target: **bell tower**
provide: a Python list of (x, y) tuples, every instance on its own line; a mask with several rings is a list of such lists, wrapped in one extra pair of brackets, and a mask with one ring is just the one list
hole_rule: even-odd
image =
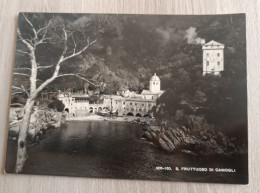
[(150, 82), (150, 90), (152, 93), (155, 92), (159, 92), (161, 90), (160, 87), (160, 80), (158, 76), (157, 76), (155, 72), (154, 75), (151, 77)]

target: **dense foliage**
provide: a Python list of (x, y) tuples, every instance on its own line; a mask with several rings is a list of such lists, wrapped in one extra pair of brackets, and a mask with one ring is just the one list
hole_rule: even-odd
[(57, 100), (59, 99), (55, 99), (51, 101), (48, 105), (49, 108), (57, 110), (58, 112), (62, 112), (64, 110), (65, 106), (62, 102), (63, 101)]
[[(225, 127), (234, 123), (246, 124), (247, 117), (246, 112), (247, 105), (246, 94), (246, 48), (245, 15), (190, 16), (156, 16), (134, 15), (111, 15), (103, 17), (103, 21), (109, 26), (99, 38), (96, 44), (91, 47), (88, 51), (68, 61), (63, 73), (74, 71), (92, 79), (107, 84), (103, 89), (90, 85), (86, 86), (85, 82), (74, 77), (59, 78), (45, 89), (46, 93), (59, 90), (90, 91), (100, 94), (116, 94), (117, 90), (126, 89), (138, 92), (148, 88), (150, 78), (155, 72), (160, 77), (162, 89), (166, 91), (157, 102), (157, 106), (154, 110), (156, 119), (163, 119), (174, 120), (177, 110), (183, 107), (183, 103), (187, 103), (196, 108), (201, 108), (208, 122)], [(225, 44), (224, 57), (224, 71), (220, 77), (208, 75), (202, 77), (202, 55), (201, 42), (204, 38), (206, 42), (214, 40)], [(84, 26), (84, 20), (93, 19), (92, 25), (95, 25), (97, 16), (88, 15), (84, 16), (75, 14), (71, 17), (60, 14), (56, 20), (63, 19), (82, 30), (90, 26)], [(44, 50), (45, 46), (41, 48), (44, 54), (37, 56), (39, 63), (44, 65), (56, 60), (55, 53), (59, 52), (58, 45), (53, 44), (51, 50)], [(50, 74), (48, 70), (44, 70), (39, 76), (39, 84), (41, 84), (40, 80)], [(25, 61), (24, 56), (17, 55), (17, 62)], [(98, 101), (97, 97), (91, 97), (92, 102)], [(185, 113), (193, 113), (186, 107)], [(40, 14), (37, 19), (45, 21)], [(28, 80), (23, 79), (24, 86)], [(22, 80), (15, 78), (14, 82)]]

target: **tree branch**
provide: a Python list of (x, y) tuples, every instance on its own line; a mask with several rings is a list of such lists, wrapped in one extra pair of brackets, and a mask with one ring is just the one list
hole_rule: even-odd
[(24, 104), (18, 103), (12, 103), (9, 105), (14, 106), (24, 106)]
[(29, 24), (33, 31), (35, 37), (34, 38), (36, 41), (38, 39), (38, 35), (33, 25), (25, 15), (24, 13), (22, 14), (28, 24)]
[(61, 62), (65, 62), (63, 61), (70, 59), (71, 58), (79, 55), (83, 52), (90, 46), (96, 42), (98, 40), (95, 40), (89, 43), (89, 39), (88, 37), (88, 42), (87, 46), (86, 46), (81, 50), (77, 52), (63, 58)]
[(75, 40), (73, 34), (71, 35), (74, 45), (73, 55), (74, 53), (75, 55), (77, 44), (76, 46)]
[(16, 68), (13, 70), (31, 70), (31, 68)]
[(24, 93), (22, 92), (15, 92), (13, 93), (10, 94), (13, 95)]
[(29, 98), (29, 93), (27, 92), (23, 86), (23, 85), (20, 87), (12, 86), (13, 90), (14, 89), (20, 90), (26, 93)]
[(53, 67), (55, 65), (49, 65), (47, 66), (39, 66), (36, 68), (40, 69), (44, 69)]
[(23, 76), (32, 77), (30, 75), (22, 73), (17, 73), (15, 72), (12, 74), (17, 75)]
[[(63, 30), (64, 34), (64, 49), (62, 54), (58, 62), (56, 63), (54, 72), (53, 73), (51, 77), (46, 80), (37, 88), (35, 92), (31, 93), (31, 99), (35, 99), (37, 96), (44, 88), (58, 77), (64, 76), (66, 75), (59, 75), (60, 67), (61, 67), (61, 63), (65, 61), (70, 58), (74, 57), (81, 54), (83, 52), (91, 45), (95, 43), (98, 40), (95, 40), (90, 43), (89, 42), (89, 37), (88, 40), (88, 44), (81, 50), (68, 56), (64, 57), (67, 51), (67, 44), (68, 36), (64, 26)], [(96, 85), (90, 81), (89, 80), (84, 78), (77, 75), (73, 75), (94, 85)]]
[(16, 49), (17, 53), (29, 55), (31, 54), (28, 52), (22, 51), (17, 49), (17, 51)]
[(22, 37), (21, 33), (19, 28), (18, 27), (18, 32), (17, 33), (20, 40), (26, 45), (29, 50), (32, 50), (33, 48), (31, 43), (27, 40)]
[(64, 27), (63, 29), (64, 35), (64, 48), (62, 56), (63, 58), (66, 53), (67, 49), (67, 44), (68, 36), (66, 31)]
[(43, 34), (44, 38), (48, 30), (48, 28), (51, 22), (51, 18), (50, 20), (46, 26), (42, 28), (40, 28), (37, 32), (37, 34), (39, 34), (44, 30), (45, 30), (44, 35)]

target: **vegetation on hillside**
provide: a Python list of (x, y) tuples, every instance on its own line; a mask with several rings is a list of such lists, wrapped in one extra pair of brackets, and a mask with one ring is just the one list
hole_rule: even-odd
[[(241, 136), (245, 135), (247, 126), (246, 69), (246, 48), (245, 15), (237, 15), (195, 16), (173, 16), (119, 15), (106, 15), (100, 20), (108, 26), (105, 31), (100, 33), (98, 41), (85, 52), (66, 62), (61, 72), (68, 73), (72, 71), (97, 82), (105, 82), (105, 87), (96, 87), (72, 76), (68, 77), (61, 77), (45, 88), (43, 92), (51, 92), (59, 90), (76, 92), (89, 90), (99, 94), (116, 94), (117, 90), (126, 89), (137, 92), (148, 88), (150, 78), (155, 72), (160, 77), (162, 89), (167, 91), (157, 100), (157, 105), (154, 109), (155, 118), (160, 122), (176, 122), (176, 116), (180, 114), (180, 109), (184, 115), (204, 115), (207, 123), (215, 125), (231, 136), (239, 130)], [(213, 40), (225, 44), (224, 57), (224, 71), (220, 77), (210, 75), (202, 76), (202, 40), (208, 41)], [(40, 47), (41, 55), (37, 55), (37, 61), (44, 66), (57, 60), (55, 56), (59, 53), (59, 44), (50, 44)], [(83, 21), (93, 19), (97, 16), (87, 15), (83, 17), (76, 14), (71, 18), (61, 14), (59, 19), (64, 18), (70, 21), (72, 26), (76, 26), (75, 41), (79, 41), (77, 33), (86, 28)], [(38, 77), (38, 84), (41, 85), (41, 80), (46, 78), (53, 69), (51, 68), (41, 72)], [(23, 66), (26, 62), (26, 56), (17, 54), (16, 66)], [(13, 102), (24, 103), (25, 92), (12, 98)], [(28, 80), (15, 77), (14, 82), (22, 83), (26, 87)], [(44, 22), (44, 18), (39, 14), (37, 19)], [(92, 97), (93, 101), (97, 101), (97, 97)], [(60, 29), (53, 27), (54, 31)], [(94, 21), (91, 25), (96, 25)]]

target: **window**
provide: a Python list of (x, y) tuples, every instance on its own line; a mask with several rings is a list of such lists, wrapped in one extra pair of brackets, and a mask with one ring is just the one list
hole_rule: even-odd
[(144, 106), (144, 104), (141, 105)]
[(160, 84), (158, 83), (157, 81), (156, 85)]
[(209, 61), (207, 61), (207, 66), (209, 66)]
[(125, 105), (125, 102), (122, 103)]
[(220, 61), (218, 61), (217, 64), (220, 65)]
[(142, 111), (142, 109), (139, 109), (139, 111)]
[(132, 105), (132, 103), (129, 104)]
[(220, 53), (217, 53), (218, 58), (220, 55)]
[(206, 56), (209, 56), (209, 53), (207, 53)]
[(153, 82), (153, 85), (155, 85), (155, 82)]

